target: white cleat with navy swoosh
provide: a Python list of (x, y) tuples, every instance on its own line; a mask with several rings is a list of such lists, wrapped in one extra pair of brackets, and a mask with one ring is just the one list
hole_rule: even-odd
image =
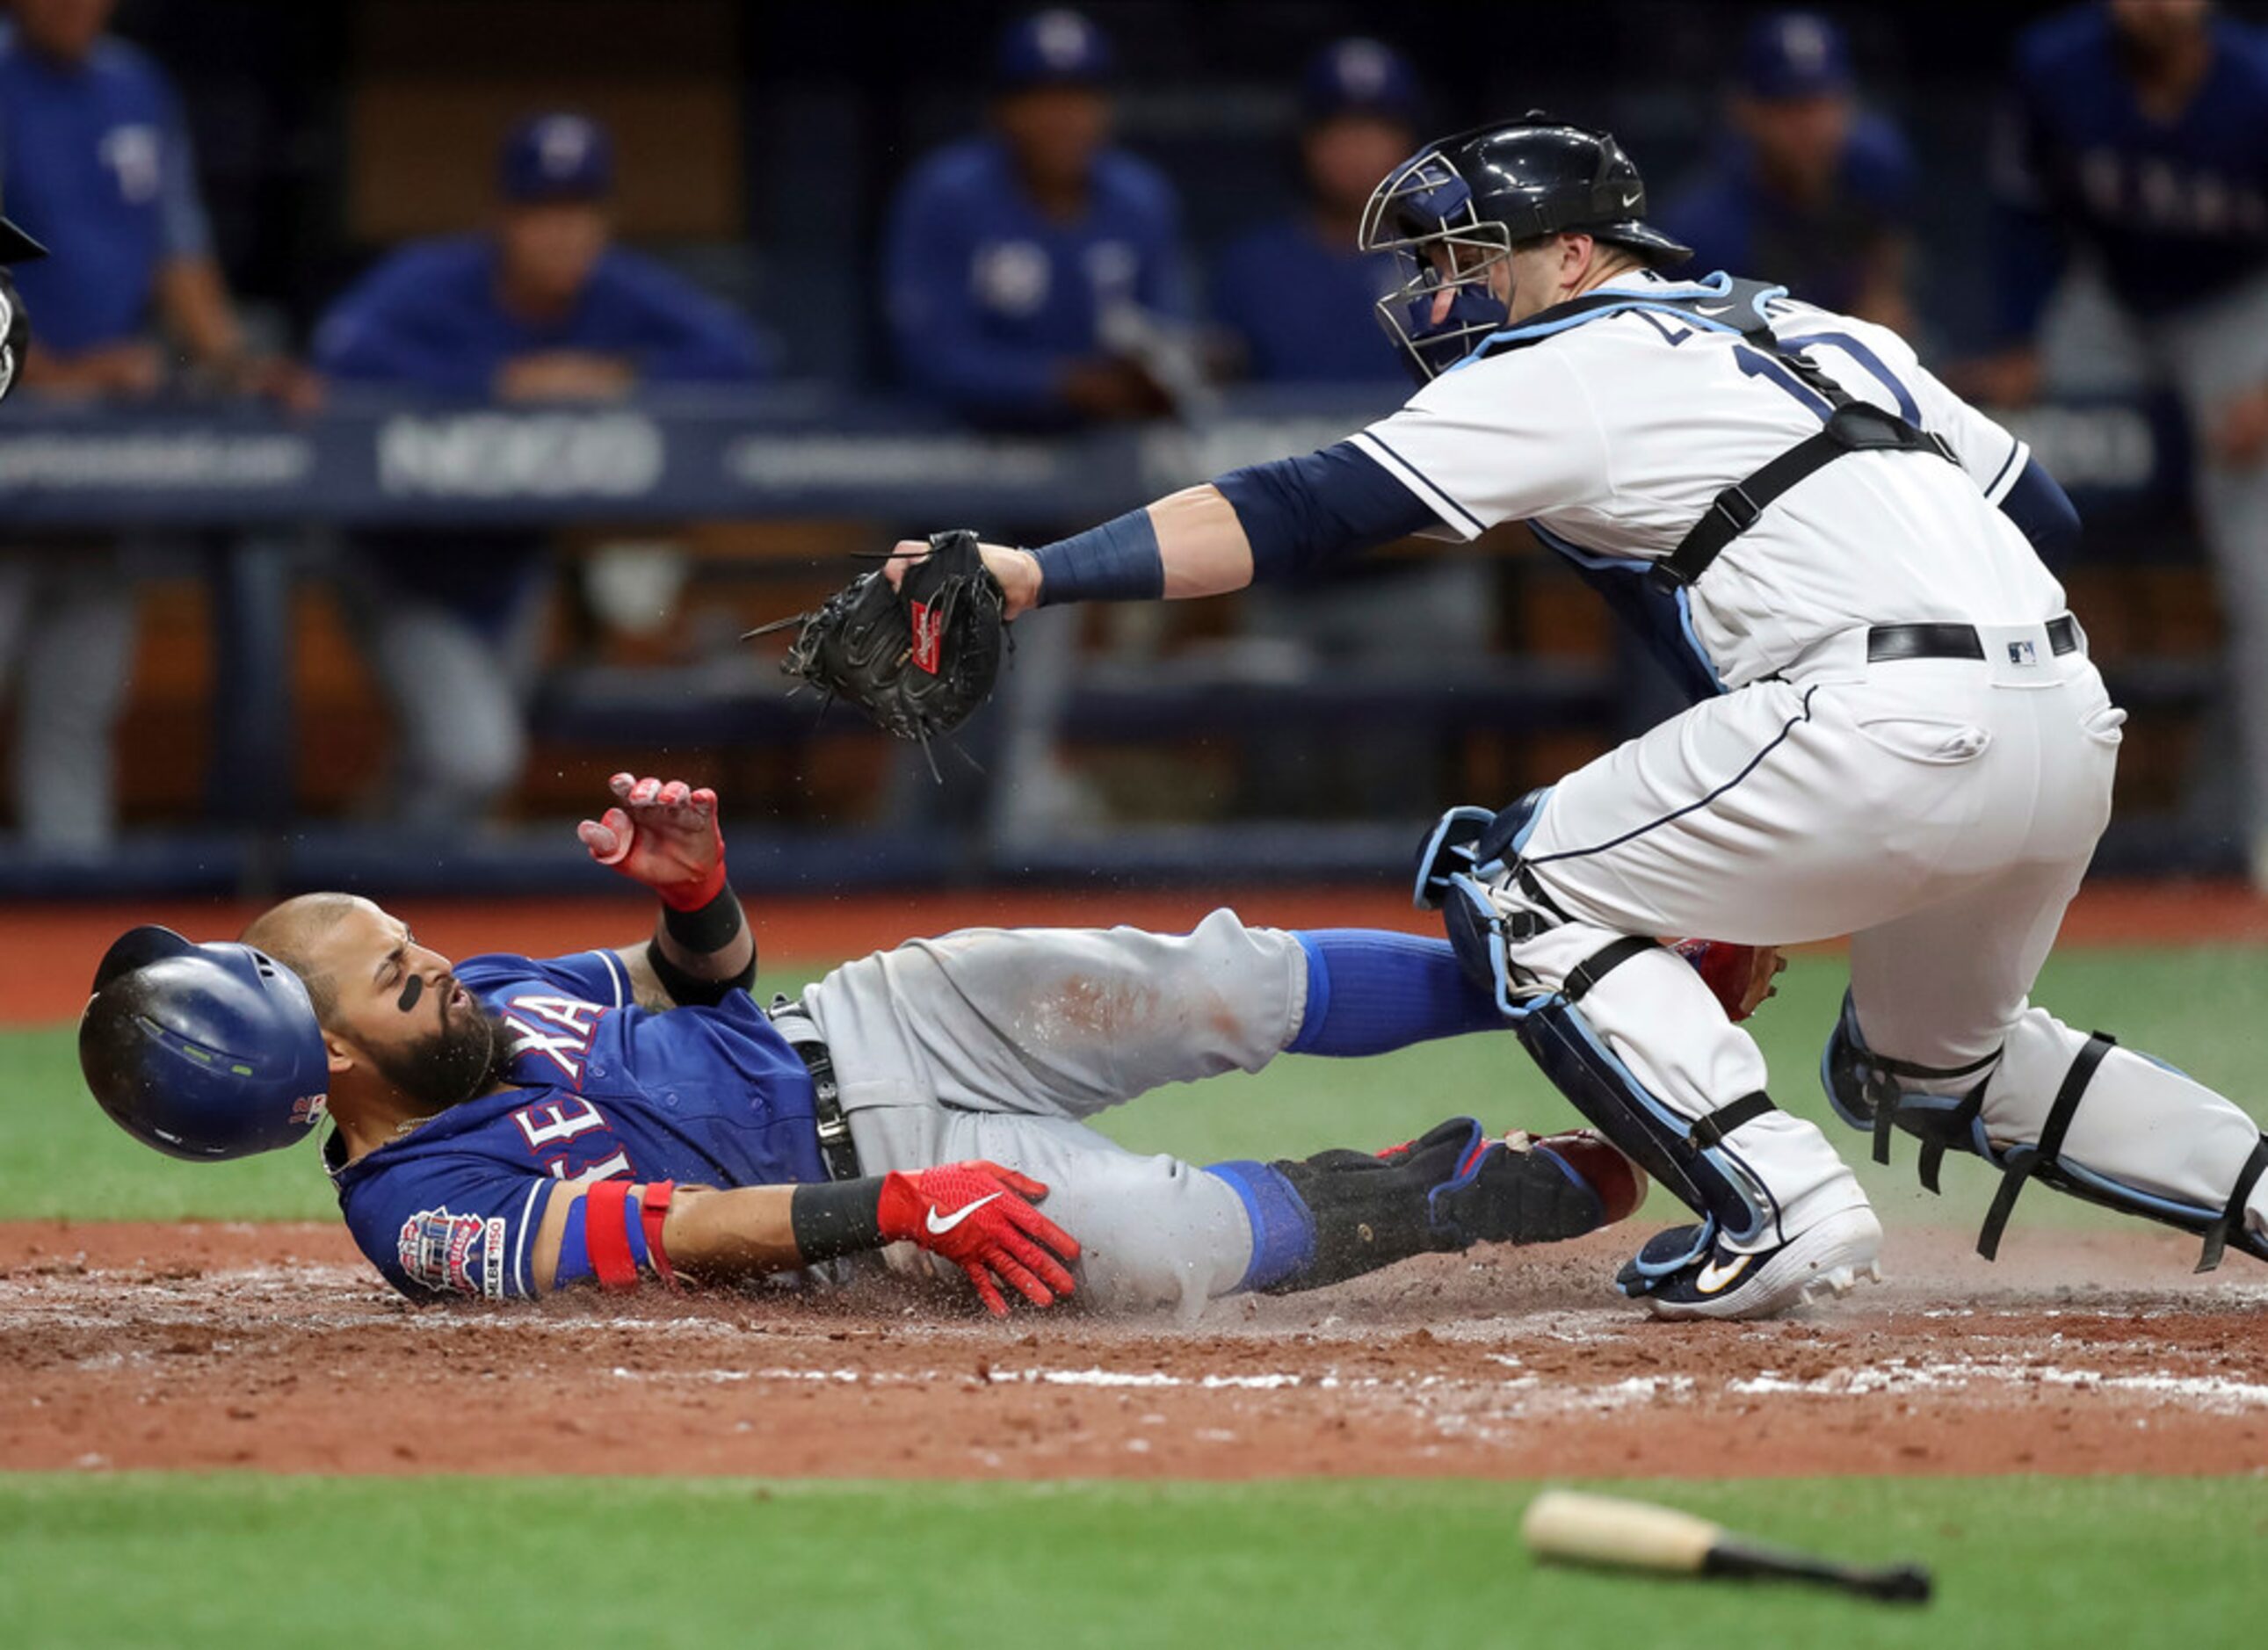
[(1683, 1226), (1657, 1233), (1616, 1275), (1616, 1287), (1661, 1318), (1753, 1319), (1770, 1316), (1796, 1306), (1846, 1294), (1861, 1282), (1880, 1281), (1881, 1226), (1871, 1211), (1861, 1206), (1833, 1214), (1779, 1246), (1751, 1253), (1735, 1252), (1714, 1239), (1713, 1227)]

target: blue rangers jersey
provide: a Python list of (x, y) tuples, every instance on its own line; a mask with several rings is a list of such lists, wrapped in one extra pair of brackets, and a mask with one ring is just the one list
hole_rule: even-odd
[(806, 1065), (747, 992), (733, 991), (721, 1005), (652, 1012), (636, 1006), (622, 961), (608, 951), (539, 961), (504, 954), (474, 957), (455, 970), (465, 990), (504, 1017), (514, 1042), (508, 1086), (456, 1106), (349, 1165), (330, 1164), (345, 1217), (358, 1248), (398, 1290), (416, 1300), (446, 1293), (497, 1299), (534, 1295), (531, 1244), (556, 1187), (615, 1178), (743, 1186), (826, 1180), (815, 1131), (813, 1086)]
[(2020, 41), (2016, 61), (2017, 110), (1996, 159), (1994, 180), (2000, 206), (1996, 288), (2003, 335), (2023, 339), (2034, 332), (2073, 239), (2095, 250), (2113, 293), (2135, 314), (2154, 319), (2209, 298), (2268, 267), (2268, 35), (2228, 18), (2212, 18), (2212, 65), (2183, 108), (2163, 119), (2143, 109), (2119, 62), (2117, 42), (2107, 9), (2090, 6), (2036, 24)]

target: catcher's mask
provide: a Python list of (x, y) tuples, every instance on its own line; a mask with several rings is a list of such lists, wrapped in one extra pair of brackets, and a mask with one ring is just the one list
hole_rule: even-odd
[[(1375, 306), (1381, 323), (1421, 385), (1454, 365), (1508, 321), (1506, 306), (1493, 291), (1490, 274), (1516, 247), (1562, 232), (1578, 231), (1638, 252), (1653, 265), (1673, 265), (1691, 256), (1690, 249), (1643, 222), (1646, 196), (1638, 169), (1611, 135), (1531, 111), (1521, 121), (1476, 129), (1429, 144), (1388, 174), (1368, 200), (1359, 232), (1360, 249), (1395, 254), (1403, 279)], [(1437, 317), (1436, 304), (1445, 291), (1452, 295)]]
[(112, 946), (99, 965), (78, 1029), (79, 1062), (88, 1087), (107, 1114), (137, 1139), (171, 1156), (198, 1161), (238, 1158), (295, 1144), (324, 1116), (328, 1081), (328, 1054), (314, 1007), (300, 978), (260, 950), (234, 942), (195, 943), (161, 926), (132, 929)]

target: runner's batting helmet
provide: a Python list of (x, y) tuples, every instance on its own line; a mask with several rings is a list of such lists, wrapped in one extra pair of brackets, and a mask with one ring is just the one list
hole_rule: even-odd
[(232, 941), (195, 944), (164, 927), (147, 925), (131, 930), (111, 946), (98, 969), (77, 1035), (82, 1072), (102, 1109), (131, 1135), (167, 1155), (198, 1161), (238, 1158), (291, 1145), (305, 1136), (323, 1115), (328, 1079), (327, 1050), (310, 994), (297, 976), (259, 950)]
[[(1691, 250), (1645, 223), (1646, 191), (1638, 169), (1612, 135), (1532, 111), (1520, 121), (1479, 128), (1428, 144), (1381, 182), (1366, 205), (1359, 236), (1362, 250), (1392, 252), (1402, 261), (1405, 280), (1376, 306), (1381, 322), (1422, 384), (1447, 368), (1506, 322), (1506, 310), (1490, 287), (1487, 271), (1516, 246), (1556, 233), (1579, 231), (1638, 253), (1650, 263), (1674, 264), (1691, 257)], [(1436, 299), (1446, 288), (1454, 293), (1444, 313), (1434, 316)]]

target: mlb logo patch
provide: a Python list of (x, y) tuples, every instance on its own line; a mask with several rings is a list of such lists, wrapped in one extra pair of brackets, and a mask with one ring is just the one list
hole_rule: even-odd
[(505, 1222), (501, 1219), (485, 1219), (476, 1214), (453, 1215), (445, 1207), (418, 1212), (404, 1223), (399, 1236), (397, 1257), (403, 1271), (413, 1280), (434, 1291), (499, 1298), (504, 1292), (503, 1253)]
[(2009, 642), (2007, 645), (2009, 662), (2016, 667), (2032, 667), (2037, 664), (2036, 648), (2033, 642), (2027, 640)]

